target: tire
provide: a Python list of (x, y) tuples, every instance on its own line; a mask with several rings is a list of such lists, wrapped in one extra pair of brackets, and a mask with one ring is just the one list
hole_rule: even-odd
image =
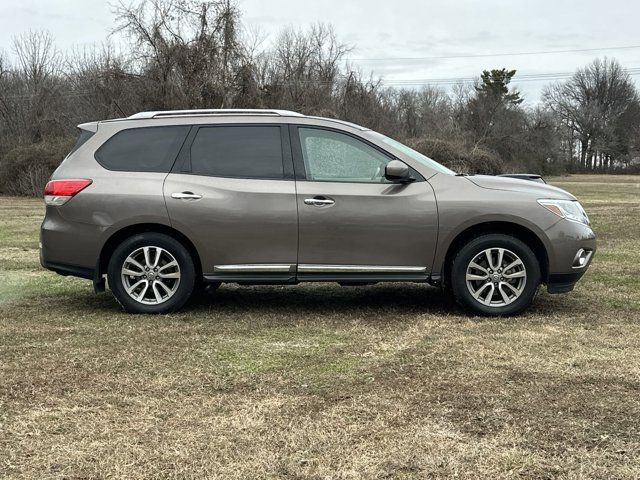
[[(457, 303), (476, 314), (487, 316), (503, 316), (516, 315), (530, 306), (537, 292), (541, 279), (541, 269), (537, 258), (531, 249), (525, 243), (514, 237), (503, 234), (486, 234), (473, 239), (459, 249), (454, 258), (451, 268), (450, 285)], [(504, 271), (502, 267), (509, 267)]]
[[(114, 250), (108, 265), (108, 279), (113, 295), (126, 311), (130, 313), (162, 314), (178, 310), (188, 301), (192, 294), (196, 281), (196, 274), (193, 260), (187, 249), (177, 240), (165, 234), (150, 232), (146, 232), (127, 238)], [(127, 276), (126, 271), (132, 274)]]

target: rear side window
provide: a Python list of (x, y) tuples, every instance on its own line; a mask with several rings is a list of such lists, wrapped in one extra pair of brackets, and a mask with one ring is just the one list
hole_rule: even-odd
[(79, 135), (75, 145), (74, 146), (67, 156), (71, 155), (72, 154), (76, 151), (87, 141), (96, 133), (88, 130), (79, 129)]
[(169, 172), (180, 148), (190, 128), (189, 126), (170, 126), (166, 127), (150, 127), (122, 130), (108, 140), (98, 150), (95, 156), (97, 161), (106, 169), (120, 171), (151, 172)]
[(200, 128), (191, 146), (191, 173), (199, 175), (240, 178), (280, 179), (284, 177), (283, 164), (281, 130), (279, 126), (216, 126)]

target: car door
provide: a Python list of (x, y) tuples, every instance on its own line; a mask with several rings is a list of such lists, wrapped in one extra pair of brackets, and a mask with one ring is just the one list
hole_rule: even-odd
[(286, 126), (269, 124), (221, 125), (193, 126), (173, 169), (164, 182), (164, 193), (171, 223), (192, 239), (199, 251), (204, 275), (209, 278), (233, 279), (251, 279), (256, 277), (293, 278), (297, 255), (297, 212), (291, 153)]
[(438, 220), (434, 193), (429, 184), (414, 170), (415, 182), (401, 184), (389, 182), (384, 175), (385, 165), (395, 157), (362, 138), (349, 132), (328, 128), (301, 126), (290, 127), (295, 160), (299, 232), (298, 279), (316, 276), (327, 279), (349, 274), (375, 278), (389, 275), (404, 278), (426, 279), (432, 264), (436, 244)]

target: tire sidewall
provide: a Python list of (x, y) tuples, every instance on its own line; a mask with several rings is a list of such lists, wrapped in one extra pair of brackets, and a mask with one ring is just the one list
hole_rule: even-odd
[[(128, 313), (144, 313), (155, 314), (172, 312), (183, 306), (189, 299), (194, 289), (196, 275), (193, 260), (187, 249), (178, 241), (168, 235), (150, 232), (135, 235), (123, 241), (114, 251), (110, 259), (108, 267), (108, 277), (110, 289), (117, 300)], [(145, 246), (155, 246), (163, 248), (172, 254), (179, 265), (181, 277), (179, 286), (174, 295), (168, 300), (158, 305), (146, 305), (136, 301), (126, 292), (121, 279), (121, 268), (126, 258), (134, 251)]]
[[(461, 248), (454, 259), (451, 272), (451, 285), (457, 301), (464, 307), (478, 314), (488, 316), (502, 316), (515, 315), (528, 307), (532, 302), (539, 288), (541, 277), (539, 261), (531, 249), (522, 241), (512, 236), (501, 234), (490, 234), (475, 238)], [(504, 248), (513, 252), (521, 259), (525, 267), (527, 275), (525, 287), (520, 297), (510, 304), (502, 307), (489, 307), (478, 302), (469, 292), (466, 282), (466, 273), (468, 265), (477, 254), (489, 248)]]

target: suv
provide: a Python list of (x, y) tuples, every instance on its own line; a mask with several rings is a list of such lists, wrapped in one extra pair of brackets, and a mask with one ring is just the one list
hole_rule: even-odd
[(77, 145), (57, 169), (45, 189), (46, 214), (41, 230), (41, 264), (50, 270), (93, 280), (95, 291), (104, 291), (106, 284), (127, 312), (162, 313), (179, 310), (196, 290), (225, 282), (244, 284), (292, 284), (307, 281), (360, 285), (384, 281), (427, 282), (450, 290), (461, 305), (480, 315), (506, 315), (518, 313), (530, 305), (541, 283), (552, 293), (569, 292), (586, 270), (596, 249), (595, 237), (584, 210), (572, 195), (555, 187), (526, 180), (492, 176), (459, 175), (397, 141), (363, 127), (341, 121), (278, 110), (189, 110), (139, 113), (127, 118), (82, 124)]

